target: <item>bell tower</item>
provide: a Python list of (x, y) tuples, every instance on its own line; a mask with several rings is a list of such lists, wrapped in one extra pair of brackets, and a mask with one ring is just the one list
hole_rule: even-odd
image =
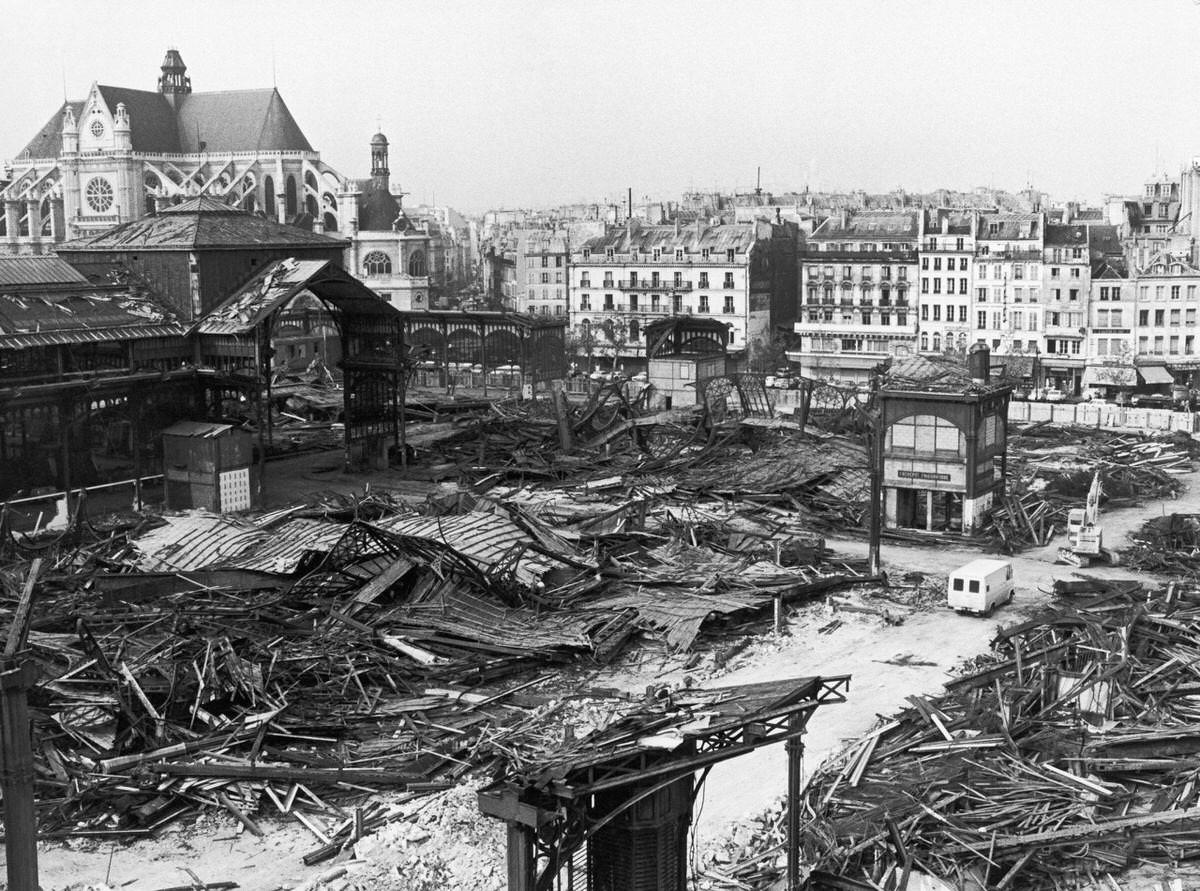
[(166, 97), (172, 108), (176, 108), (180, 97), (192, 92), (190, 77), (186, 75), (187, 68), (176, 48), (168, 48), (161, 69), (161, 74), (158, 80), (159, 92)]
[(371, 176), (377, 187), (384, 191), (389, 190), (388, 148), (389, 144), (385, 135), (381, 131), (372, 137), (370, 145), (371, 153)]

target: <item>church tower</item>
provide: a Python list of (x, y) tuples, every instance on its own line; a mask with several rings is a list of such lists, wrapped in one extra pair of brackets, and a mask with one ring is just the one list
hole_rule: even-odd
[(186, 73), (187, 69), (177, 49), (169, 48), (164, 59), (158, 81), (159, 92), (165, 95), (172, 108), (176, 108), (180, 97), (192, 92), (190, 78)]
[(389, 144), (385, 135), (380, 131), (372, 137), (370, 145), (371, 151), (371, 176), (375, 182), (375, 187), (386, 192), (389, 188), (388, 148)]

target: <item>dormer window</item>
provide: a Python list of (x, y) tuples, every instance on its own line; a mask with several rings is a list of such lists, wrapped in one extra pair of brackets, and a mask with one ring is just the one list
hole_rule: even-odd
[(709, 260), (710, 251), (707, 247), (701, 250), (701, 257), (704, 262)]
[(586, 261), (590, 259), (590, 249), (584, 249), (582, 252), (583, 259)]
[(653, 248), (652, 257), (653, 261), (658, 262), (661, 258), (661, 249), (657, 248)]
[(606, 259), (610, 260), (614, 259), (615, 252), (613, 248), (606, 248)]
[(684, 259), (684, 250), (681, 248), (677, 248), (675, 251), (675, 260), (678, 262), (682, 262)]
[(735, 249), (730, 248), (726, 250), (726, 262), (731, 263), (735, 262)]

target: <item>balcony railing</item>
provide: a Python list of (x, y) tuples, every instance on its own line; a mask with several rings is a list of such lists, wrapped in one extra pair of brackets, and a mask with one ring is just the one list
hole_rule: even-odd
[(664, 281), (623, 279), (616, 282), (616, 287), (623, 291), (677, 291), (686, 292), (693, 290), (693, 283), (689, 281)]

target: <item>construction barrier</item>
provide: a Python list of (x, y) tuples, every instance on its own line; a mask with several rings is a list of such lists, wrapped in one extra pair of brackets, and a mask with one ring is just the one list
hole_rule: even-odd
[(1104, 403), (1049, 403), (1012, 400), (1009, 405), (1008, 418), (1010, 423), (1051, 422), (1055, 424), (1160, 432), (1173, 431), (1192, 433), (1200, 430), (1196, 420), (1200, 417), (1197, 413), (1128, 407)]

